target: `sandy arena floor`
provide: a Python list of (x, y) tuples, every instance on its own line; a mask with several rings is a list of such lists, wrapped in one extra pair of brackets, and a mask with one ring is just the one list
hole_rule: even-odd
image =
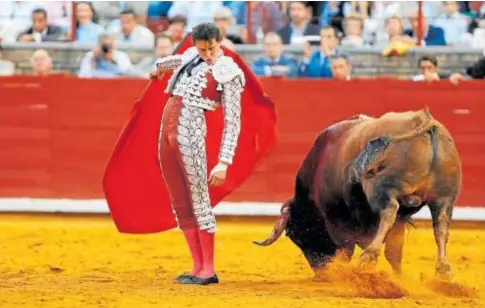
[(167, 307), (259, 307), (263, 308), (278, 307), (403, 307), (485, 307), (485, 230), (452, 230), (449, 247), (449, 258), (455, 275), (453, 283), (441, 283), (431, 279), (434, 269), (436, 250), (431, 229), (425, 228), (411, 229), (407, 235), (404, 260), (405, 277), (397, 280), (389, 274), (390, 268), (382, 256), (379, 265), (379, 272), (360, 272), (351, 266), (335, 264), (330, 270), (325, 281), (315, 281), (303, 257), (294, 245), (285, 237), (270, 247), (257, 247), (250, 242), (255, 239), (262, 239), (270, 232), (272, 222), (220, 221), (216, 249), (218, 270), (221, 281), (219, 285), (200, 287), (174, 285), (172, 278), (189, 267), (190, 260), (181, 232), (175, 231), (155, 235), (135, 236), (118, 234), (108, 217), (69, 217), (2, 215), (0, 221), (0, 308), (20, 307), (25, 308), (36, 307), (109, 307), (124, 308)]

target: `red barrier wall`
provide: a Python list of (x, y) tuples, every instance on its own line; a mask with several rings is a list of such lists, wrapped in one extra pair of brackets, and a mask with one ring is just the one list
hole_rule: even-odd
[[(43, 78), (20, 76), (0, 79), (0, 197), (31, 197), (102, 198), (101, 181), (106, 161), (131, 105), (141, 94), (147, 83), (142, 80), (80, 80), (72, 77), (58, 76)], [(230, 196), (229, 201), (282, 201), (292, 194), (295, 174), (303, 158), (318, 132), (334, 122), (358, 113), (378, 116), (387, 111), (402, 111), (421, 108), (428, 106), (434, 116), (448, 127), (453, 135), (462, 158), (464, 175), (462, 192), (458, 204), (470, 206), (485, 206), (485, 191), (483, 187), (485, 172), (485, 83), (479, 81), (464, 83), (457, 87), (445, 82), (433, 84), (426, 84), (389, 80), (340, 82), (316, 80), (289, 80), (269, 78), (262, 80), (263, 86), (278, 106), (280, 141), (274, 152), (261, 165), (246, 183)]]

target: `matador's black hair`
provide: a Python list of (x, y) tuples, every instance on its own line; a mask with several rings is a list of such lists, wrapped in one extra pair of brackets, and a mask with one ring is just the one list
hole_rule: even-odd
[(193, 30), (192, 35), (192, 39), (194, 42), (199, 41), (208, 41), (215, 40), (219, 42), (222, 40), (222, 37), (220, 29), (213, 23), (204, 23), (197, 25)]

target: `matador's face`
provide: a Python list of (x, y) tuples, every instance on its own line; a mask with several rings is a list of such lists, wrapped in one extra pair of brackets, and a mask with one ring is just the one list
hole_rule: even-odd
[(197, 49), (199, 55), (206, 63), (210, 65), (214, 64), (216, 60), (220, 53), (220, 44), (221, 43), (214, 39), (212, 40), (205, 40), (195, 41), (195, 45)]

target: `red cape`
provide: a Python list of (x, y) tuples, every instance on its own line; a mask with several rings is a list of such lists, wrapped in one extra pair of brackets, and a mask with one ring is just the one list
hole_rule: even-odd
[[(171, 229), (177, 226), (167, 190), (163, 179), (158, 159), (158, 139), (162, 112), (169, 96), (164, 91), (171, 73), (165, 75), (159, 80), (151, 81), (139, 101), (135, 103), (118, 139), (108, 163), (103, 180), (103, 187), (112, 218), (119, 232), (124, 233), (153, 233)], [(219, 202), (247, 179), (258, 162), (272, 150), (276, 143), (276, 110), (274, 104), (264, 92), (257, 78), (239, 55), (223, 47), (224, 54), (234, 59), (243, 71), (246, 79), (246, 85), (242, 94), (241, 113), (242, 126), (235, 155), (224, 184), (218, 188), (210, 187), (210, 197), (212, 206), (216, 206)], [(206, 113), (208, 131), (206, 140), (209, 171), (217, 164), (223, 125), (222, 107), (215, 111)], [(179, 46), (175, 53), (180, 54), (193, 45), (189, 34)]]

